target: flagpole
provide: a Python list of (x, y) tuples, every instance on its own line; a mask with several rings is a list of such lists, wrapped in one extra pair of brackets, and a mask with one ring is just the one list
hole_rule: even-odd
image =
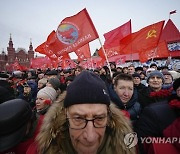
[(92, 59), (92, 55), (91, 58), (91, 66), (94, 72), (94, 65)]
[(104, 54), (105, 56), (105, 58), (107, 62), (108, 67), (110, 71), (110, 76), (112, 79), (112, 72), (110, 67), (110, 63), (109, 62), (105, 51), (104, 46), (103, 46), (101, 41), (100, 38), (98, 38), (101, 46)]

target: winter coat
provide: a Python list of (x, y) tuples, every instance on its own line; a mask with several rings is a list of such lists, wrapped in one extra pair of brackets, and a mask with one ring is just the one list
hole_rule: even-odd
[(138, 101), (137, 101), (138, 99), (137, 92), (134, 88), (134, 93), (132, 97), (129, 102), (128, 101), (126, 107), (122, 102), (119, 97), (114, 90), (113, 86), (111, 85), (109, 89), (109, 94), (111, 99), (119, 109), (124, 110), (125, 110), (130, 114), (130, 118), (133, 124), (134, 125), (137, 119), (138, 119), (141, 112), (141, 107)]
[[(172, 96), (170, 100), (169, 101), (165, 101), (152, 104), (144, 108), (144, 109), (139, 119), (136, 124), (135, 130), (137, 133), (139, 138), (142, 137), (172, 137), (174, 136), (179, 138), (180, 136), (179, 130), (180, 128), (180, 120), (178, 120), (180, 117), (180, 98)], [(179, 108), (175, 107), (172, 107), (171, 102), (176, 99), (179, 105)]]
[(139, 91), (146, 87), (144, 84), (140, 83), (139, 85), (134, 85), (135, 89), (138, 91)]
[[(34, 143), (28, 151), (31, 151), (31, 154), (36, 153), (38, 148), (38, 153), (43, 154), (47, 153), (50, 154), (76, 154), (76, 153), (72, 145), (70, 138), (68, 126), (67, 127), (66, 121), (65, 108), (64, 110), (63, 104), (64, 96), (62, 96), (58, 101), (54, 102), (46, 114), (44, 118), (44, 119), (41, 130), (37, 138), (37, 143)], [(129, 121), (122, 115), (121, 111), (117, 109), (114, 105), (110, 104), (110, 110), (112, 114), (111, 118), (112, 118), (109, 124), (106, 129), (105, 135), (102, 143), (99, 149), (98, 150), (98, 154), (131, 154), (135, 153), (135, 147), (130, 148), (127, 148), (124, 142), (124, 136), (128, 133), (132, 132)]]

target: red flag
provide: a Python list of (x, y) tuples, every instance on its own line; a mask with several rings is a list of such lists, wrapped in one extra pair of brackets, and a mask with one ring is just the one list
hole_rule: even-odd
[(52, 68), (52, 64), (50, 58), (49, 59), (46, 55), (46, 57), (43, 57), (31, 59), (30, 66), (32, 68), (37, 68), (35, 69), (39, 68), (44, 69), (42, 70), (49, 68), (47, 67)]
[(78, 57), (78, 61), (82, 61), (83, 60), (91, 57), (90, 48), (89, 47), (89, 43), (80, 48), (75, 51), (75, 52)]
[(139, 59), (141, 63), (142, 61), (142, 63), (147, 61), (153, 58), (166, 58), (170, 56), (167, 46), (167, 43), (165, 41), (161, 41), (161, 43), (160, 41), (157, 47), (150, 50), (149, 50), (142, 52), (139, 53)]
[(57, 62), (58, 66), (61, 66), (61, 68), (64, 64), (63, 63), (65, 59), (71, 59), (69, 55), (70, 54), (66, 54), (59, 56)]
[(49, 44), (51, 43), (52, 38), (54, 38), (55, 31), (52, 31), (49, 35), (46, 42), (43, 43), (36, 48), (35, 51), (41, 53), (41, 54), (45, 54), (47, 56), (51, 59), (53, 60), (57, 60), (57, 56), (54, 54), (53, 49), (52, 50), (50, 46), (49, 48)]
[(126, 61), (126, 56), (125, 55), (118, 58), (115, 59), (116, 66), (117, 65), (121, 65), (125, 63)]
[[(56, 34), (55, 36), (51, 38), (50, 42), (52, 43), (48, 44), (55, 54), (59, 56), (60, 55), (74, 51), (91, 41), (99, 37), (98, 36), (98, 35), (91, 19), (86, 9), (84, 9), (81, 11), (73, 16), (65, 18), (60, 24), (57, 29)], [(54, 46), (58, 46), (58, 50), (57, 48), (53, 48)]]
[[(120, 47), (125, 46), (122, 50), (122, 47), (120, 53), (122, 54), (126, 54), (139, 53), (145, 51), (147, 51), (149, 49), (155, 48), (158, 44), (161, 33), (164, 23), (164, 21), (162, 21), (148, 26), (135, 33), (131, 34), (120, 41)], [(126, 39), (129, 38), (131, 39)]]
[(169, 13), (172, 14), (176, 13), (176, 10), (174, 10)]
[[(110, 49), (105, 49), (105, 54), (107, 55), (107, 59), (108, 58), (115, 56), (119, 54), (119, 47), (117, 46), (118, 47), (108, 48)], [(105, 56), (103, 51), (101, 47), (98, 51), (99, 56), (103, 59), (105, 59)]]
[(69, 59), (63, 59), (63, 62), (61, 66), (63, 69), (68, 69), (77, 67), (76, 66), (76, 64), (73, 60)]
[(104, 46), (106, 48), (110, 48), (114, 47), (119, 46), (119, 41), (123, 38), (130, 34), (131, 32), (131, 20), (128, 21), (128, 22), (111, 31), (107, 33), (104, 34), (105, 39)]
[(20, 65), (17, 59), (16, 59), (14, 63), (7, 66), (6, 67), (7, 70), (9, 71), (13, 71), (17, 70), (24, 71), (29, 69), (25, 66), (21, 65)]

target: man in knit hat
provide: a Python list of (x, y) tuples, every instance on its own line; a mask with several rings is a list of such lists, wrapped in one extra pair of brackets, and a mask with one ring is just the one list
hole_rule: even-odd
[(156, 71), (152, 71), (147, 77), (147, 79), (148, 87), (146, 87), (140, 90), (139, 93), (139, 101), (142, 107), (143, 108), (148, 105), (154, 103), (168, 99), (169, 94), (170, 96), (170, 91), (166, 90), (167, 89), (162, 89), (162, 86), (164, 82), (164, 78), (163, 74), (159, 71), (155, 70)]
[[(115, 154), (122, 153), (131, 154), (135, 153), (135, 147), (128, 148), (124, 141), (124, 136), (133, 130), (131, 129), (129, 124), (129, 120), (126, 119), (119, 109), (117, 109), (114, 105), (110, 104), (110, 99), (105, 84), (99, 76), (92, 72), (86, 71), (82, 71), (67, 88), (67, 92), (65, 96), (53, 103), (51, 107), (45, 116), (45, 120), (41, 128), (42, 128), (38, 136), (38, 151), (41, 153), (65, 153), (74, 154), (78, 153), (101, 154)], [(32, 154), (33, 149), (29, 149)]]

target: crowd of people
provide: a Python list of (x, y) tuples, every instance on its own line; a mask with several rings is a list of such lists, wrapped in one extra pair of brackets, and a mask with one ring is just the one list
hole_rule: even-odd
[[(24, 71), (4, 72), (0, 72), (0, 154), (12, 153), (17, 154), (42, 154), (46, 153), (53, 154), (59, 153), (70, 154), (111, 154), (122, 153), (126, 154), (149, 153), (157, 152), (160, 144), (153, 145), (142, 143), (141, 139), (146, 137), (159, 138), (170, 138), (177, 137), (177, 141), (170, 144), (172, 146), (168, 149), (178, 153), (180, 149), (180, 72), (171, 70), (166, 66), (159, 68), (154, 62), (149, 66), (136, 67), (132, 64), (127, 67), (116, 67), (115, 63), (110, 63), (110, 67), (104, 66), (102, 68), (89, 70), (78, 66), (73, 69), (58, 70), (54, 69), (41, 70), (40, 69)], [(125, 136), (134, 132), (137, 133), (138, 144), (131, 146), (135, 141), (131, 138), (125, 141)], [(165, 145), (159, 149), (166, 149), (169, 145)]]

